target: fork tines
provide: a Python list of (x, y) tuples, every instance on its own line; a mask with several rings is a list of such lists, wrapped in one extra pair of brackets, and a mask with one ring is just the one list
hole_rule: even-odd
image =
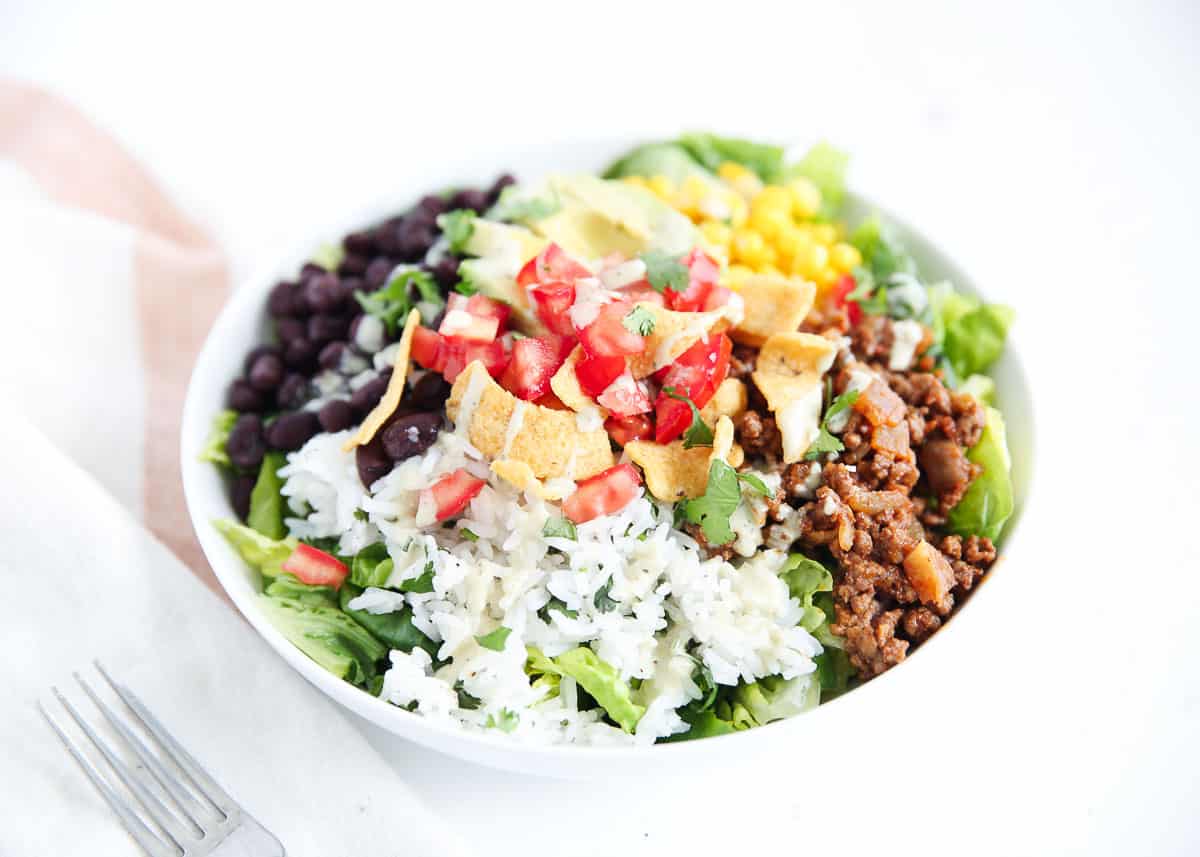
[(108, 725), (92, 725), (56, 687), (50, 690), (84, 739), (72, 737), (70, 727), (62, 727), (41, 702), (37, 704), (45, 719), (136, 842), (152, 857), (163, 855), (196, 855), (210, 853), (241, 821), (241, 809), (167, 731), (128, 688), (115, 682), (98, 660), (93, 664), (107, 686), (121, 702), (115, 705), (125, 713), (123, 717), (77, 672), (72, 675)]

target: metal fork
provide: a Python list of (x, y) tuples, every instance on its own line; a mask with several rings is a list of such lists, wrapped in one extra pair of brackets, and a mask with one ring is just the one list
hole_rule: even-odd
[[(80, 714), (73, 704), (54, 686), (50, 690), (124, 788), (119, 787), (91, 761), (78, 742), (70, 737), (39, 701), (38, 706), (44, 718), (143, 851), (151, 857), (201, 857), (206, 854), (215, 857), (286, 857), (284, 848), (276, 838), (243, 810), (169, 733), (128, 687), (118, 684), (98, 661), (92, 663), (133, 717), (124, 719), (110, 708), (77, 671), (74, 678), (111, 727), (128, 757), (130, 753), (138, 760), (132, 763), (121, 755)], [(138, 734), (139, 728), (158, 748), (154, 752)]]

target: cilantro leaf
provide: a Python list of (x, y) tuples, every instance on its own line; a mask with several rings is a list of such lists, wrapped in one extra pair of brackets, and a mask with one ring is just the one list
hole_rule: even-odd
[(467, 528), (462, 528), (459, 532), (461, 537), (471, 542), (478, 542), (479, 536), (471, 530)]
[(835, 398), (831, 403), (827, 409), (824, 416), (823, 422), (827, 424), (831, 419), (854, 405), (858, 399), (860, 394), (860, 390), (848, 390)]
[(437, 222), (449, 244), (450, 252), (459, 253), (464, 252), (465, 246), (474, 233), (476, 213), (469, 209), (459, 209), (442, 214), (437, 218)]
[(384, 323), (390, 335), (394, 335), (399, 321), (406, 316), (418, 300), (441, 304), (441, 297), (435, 281), (430, 273), (411, 266), (401, 266), (391, 276), (384, 287), (372, 293), (357, 291), (354, 296), (364, 312), (377, 318)]
[(772, 493), (760, 477), (752, 473), (738, 473), (737, 476), (739, 481), (764, 497), (771, 497)]
[(550, 621), (549, 612), (552, 610), (560, 612), (565, 616), (573, 619), (578, 617), (578, 612), (567, 607), (566, 603), (555, 597), (551, 597), (550, 601), (539, 611), (539, 615), (546, 621)]
[(469, 297), (477, 293), (481, 290), (472, 282), (470, 278), (460, 273), (460, 281), (454, 286), (454, 290), (458, 293)]
[(677, 292), (682, 292), (687, 288), (689, 277), (688, 269), (682, 262), (680, 256), (675, 256), (659, 251), (647, 251), (640, 256), (647, 268), (647, 279), (652, 287), (662, 293), (666, 288), (670, 288)]
[(575, 524), (565, 517), (549, 518), (543, 526), (542, 535), (548, 538), (554, 537), (577, 540), (577, 530)]
[(493, 651), (499, 652), (504, 650), (506, 641), (512, 630), (504, 626), (500, 626), (487, 634), (475, 636), (475, 638), (479, 645)]
[(593, 599), (593, 603), (597, 610), (602, 613), (606, 613), (610, 612), (618, 607), (618, 602), (610, 597), (611, 590), (613, 582), (611, 576), (596, 592)]
[(656, 323), (654, 315), (645, 307), (640, 305), (635, 305), (631, 311), (622, 319), (622, 325), (630, 332), (642, 336), (646, 336), (653, 332)]
[(826, 409), (818, 435), (805, 453), (805, 459), (810, 461), (815, 460), (823, 454), (841, 452), (844, 448), (843, 442), (829, 430), (830, 420), (850, 408), (859, 399), (860, 391), (856, 390), (848, 390), (835, 398)]
[(498, 201), (488, 213), (490, 218), (503, 221), (538, 221), (550, 216), (557, 212), (562, 207), (559, 199), (553, 195), (545, 197), (529, 196), (526, 191), (516, 186), (510, 186), (502, 192)]
[(428, 593), (433, 591), (434, 565), (432, 561), (428, 561), (425, 565), (421, 574), (415, 578), (410, 578), (400, 582), (397, 587), (401, 592), (422, 593)]
[(725, 544), (733, 540), (734, 536), (729, 521), (741, 501), (741, 494), (737, 473), (730, 465), (718, 459), (712, 462), (704, 495), (682, 503), (682, 516), (685, 521), (700, 525), (707, 541), (712, 545)]
[(699, 446), (712, 446), (714, 439), (713, 430), (702, 420), (699, 410), (690, 398), (679, 394), (675, 388), (667, 387), (662, 390), (668, 397), (676, 399), (687, 404), (692, 412), (692, 422), (683, 435), (683, 448), (688, 449)]
[(484, 727), (491, 728), (496, 728), (505, 733), (511, 733), (516, 729), (519, 723), (519, 715), (510, 709), (504, 708), (497, 714), (489, 714)]

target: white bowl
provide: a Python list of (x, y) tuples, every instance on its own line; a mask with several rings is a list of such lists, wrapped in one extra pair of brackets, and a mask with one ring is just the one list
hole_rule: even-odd
[[(548, 172), (600, 170), (629, 144), (612, 142), (507, 151), (490, 150), (473, 162), (427, 165), (395, 179), (392, 188), (378, 201), (311, 232), (286, 251), (267, 255), (256, 274), (240, 284), (206, 339), (190, 381), (183, 416), (181, 447), (184, 488), (194, 529), (216, 576), (240, 611), (278, 654), (319, 690), (352, 711), (392, 733), (453, 756), (504, 769), (555, 777), (589, 779), (644, 772), (651, 763), (655, 768), (694, 769), (745, 763), (807, 740), (822, 740), (847, 724), (899, 702), (906, 676), (918, 669), (945, 667), (931, 652), (952, 645), (953, 628), (971, 620), (958, 615), (905, 662), (875, 680), (811, 712), (761, 728), (704, 740), (631, 748), (545, 747), (519, 744), (504, 735), (471, 733), (414, 714), (382, 701), (328, 673), (287, 641), (259, 611), (253, 574), (212, 525), (212, 520), (234, 516), (221, 476), (212, 465), (198, 460), (214, 415), (223, 408), (228, 385), (239, 373), (244, 354), (267, 335), (266, 297), (275, 281), (292, 276), (320, 245), (407, 208), (422, 195), (443, 187), (484, 184), (506, 169), (526, 181)], [(1002, 554), (1011, 559), (1020, 518), (1028, 496), (1033, 460), (1032, 402), (1012, 337), (1004, 355), (992, 371), (997, 384), (999, 405), (1006, 416), (1017, 508), (1006, 529)], [(929, 280), (948, 279), (959, 289), (977, 293), (969, 278), (948, 256), (897, 217), (851, 193), (851, 214), (877, 209), (896, 226)], [(991, 586), (982, 586), (960, 612), (968, 615), (979, 610)], [(989, 574), (984, 580), (1003, 579), (1003, 568), (998, 575)]]

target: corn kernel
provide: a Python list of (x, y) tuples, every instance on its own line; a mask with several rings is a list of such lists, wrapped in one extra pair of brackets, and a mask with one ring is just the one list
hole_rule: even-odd
[(823, 245), (814, 243), (795, 255), (792, 264), (792, 272), (810, 279), (815, 279), (822, 270), (828, 266), (829, 250)]
[(706, 220), (700, 224), (700, 230), (702, 234), (709, 243), (716, 246), (724, 247), (728, 247), (732, 238), (732, 231), (728, 225), (716, 220)]
[(811, 219), (819, 212), (821, 203), (821, 194), (818, 188), (807, 178), (799, 177), (788, 183), (787, 188), (791, 196), (793, 211), (798, 218), (805, 219)]
[(790, 224), (775, 237), (775, 246), (779, 253), (788, 264), (795, 258), (797, 254), (802, 252), (813, 243), (811, 235), (807, 230)]
[(652, 177), (648, 181), (649, 189), (662, 198), (666, 199), (673, 195), (674, 187), (670, 179), (662, 175), (657, 175)]
[(717, 171), (718, 176), (722, 179), (732, 184), (740, 180), (754, 175), (749, 169), (742, 165), (731, 161), (727, 161), (720, 164)]
[(721, 279), (721, 284), (736, 291), (744, 285), (748, 277), (755, 273), (751, 268), (738, 264), (728, 266)]
[(840, 272), (847, 273), (852, 271), (863, 263), (860, 252), (851, 244), (839, 242), (832, 247), (830, 254), (831, 265)]
[(774, 260), (775, 254), (774, 249), (769, 246), (762, 235), (753, 229), (745, 228), (734, 229), (732, 244), (733, 254), (736, 259), (753, 268), (770, 263)]
[(787, 189), (776, 185), (767, 185), (752, 199), (752, 208), (756, 209), (777, 210), (787, 213), (792, 209), (792, 199)]
[(750, 226), (760, 233), (767, 239), (771, 241), (775, 240), (782, 230), (791, 227), (791, 219), (786, 209), (782, 210), (771, 208), (762, 208), (758, 206), (756, 201), (752, 203), (749, 221)]
[(784, 272), (774, 264), (763, 265), (759, 270), (759, 273), (781, 277), (784, 276)]
[(744, 198), (736, 192), (731, 192), (726, 200), (729, 208), (729, 214), (728, 219), (730, 224), (734, 227), (744, 226), (748, 219), (748, 206)]
[(826, 223), (813, 224), (813, 233), (814, 237), (818, 243), (829, 246), (833, 244), (837, 239), (837, 230), (832, 224)]
[(823, 289), (833, 286), (842, 276), (838, 271), (831, 266), (827, 266), (819, 271), (813, 279)]

